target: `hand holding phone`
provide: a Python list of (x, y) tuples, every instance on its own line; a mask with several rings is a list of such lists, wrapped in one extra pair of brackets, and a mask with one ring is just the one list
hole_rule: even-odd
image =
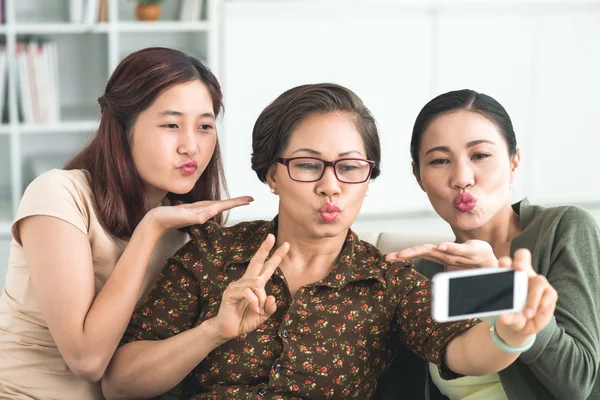
[(504, 313), (512, 313), (521, 311), (525, 305), (528, 289), (528, 273), (524, 271), (517, 271), (511, 268), (498, 268), (492, 267), (437, 273), (432, 280), (433, 289), (432, 310), (432, 317), (439, 322), (446, 322), (492, 316)]
[[(526, 249), (518, 249), (512, 258), (503, 256), (499, 261), (500, 268), (487, 268), (441, 273), (433, 277), (432, 317), (439, 322), (443, 322), (475, 317), (482, 317), (500, 314), (496, 323), (496, 330), (502, 341), (510, 346), (522, 346), (532, 334), (538, 333), (550, 322), (555, 310), (558, 294), (543, 275), (539, 275), (533, 269), (531, 263), (531, 253)], [(474, 293), (470, 299), (466, 298), (472, 293), (462, 295), (457, 291), (450, 293), (450, 279), (459, 278), (454, 283), (464, 286), (469, 278), (480, 278), (471, 281), (471, 283), (481, 285), (481, 288), (469, 289)], [(491, 290), (492, 297), (485, 295), (483, 288)], [(524, 278), (527, 282), (525, 287), (523, 283)], [(493, 277), (502, 279), (493, 281)], [(451, 309), (450, 297), (453, 297)], [(462, 286), (452, 286), (459, 289)]]

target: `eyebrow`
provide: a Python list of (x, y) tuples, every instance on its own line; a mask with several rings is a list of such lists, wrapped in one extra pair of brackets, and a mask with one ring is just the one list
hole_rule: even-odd
[[(497, 145), (493, 141), (482, 139), (478, 140), (475, 140), (467, 143), (466, 147), (468, 148), (481, 144), (486, 143), (494, 145)], [(446, 153), (450, 152), (450, 148), (446, 146), (438, 146), (430, 149), (424, 154), (427, 155), (432, 152), (437, 151), (446, 152)]]
[[(159, 113), (160, 116), (183, 116), (183, 113), (179, 111), (173, 110), (166, 110)], [(215, 119), (215, 115), (211, 112), (207, 112), (200, 115), (198, 116), (203, 118), (208, 117), (214, 119)]]
[[(307, 152), (316, 155), (322, 155), (322, 153), (318, 151), (312, 149), (306, 148), (302, 148), (295, 150), (292, 154), (292, 155), (299, 152)], [(356, 150), (352, 150), (344, 152), (338, 154), (338, 156), (342, 157), (347, 155), (354, 154), (362, 155), (360, 151)]]

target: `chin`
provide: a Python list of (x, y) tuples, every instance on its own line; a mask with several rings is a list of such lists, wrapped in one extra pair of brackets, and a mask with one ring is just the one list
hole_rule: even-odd
[(171, 193), (179, 195), (183, 195), (189, 193), (194, 187), (194, 185), (186, 184), (182, 184), (178, 185), (171, 185), (168, 190)]

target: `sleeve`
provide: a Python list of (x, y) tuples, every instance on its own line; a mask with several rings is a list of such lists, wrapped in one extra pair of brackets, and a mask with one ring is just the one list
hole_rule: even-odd
[(561, 217), (555, 232), (553, 248), (548, 260), (541, 260), (548, 262), (547, 276), (548, 282), (558, 291), (558, 298), (555, 314), (551, 321), (537, 336), (534, 346), (520, 356), (519, 360), (528, 365), (530, 369), (548, 390), (558, 398), (587, 398), (591, 393), (599, 369), (600, 349), (600, 325), (598, 316), (600, 315), (600, 229), (592, 216), (580, 208), (570, 207)]
[(444, 363), (445, 348), (452, 339), (482, 321), (474, 319), (449, 323), (439, 323), (433, 320), (431, 313), (431, 282), (411, 268), (399, 268), (401, 275), (391, 279), (390, 284), (394, 285), (394, 281), (401, 282), (402, 289), (399, 294), (400, 298), (392, 328), (394, 335), (399, 339), (399, 343), (415, 353), (422, 358), (437, 365), (440, 369), (441, 376), (445, 379), (452, 379), (460, 376), (447, 368)]
[(44, 173), (31, 182), (23, 194), (15, 219), (11, 227), (12, 236), (18, 244), (22, 246), (18, 223), (23, 219), (30, 216), (40, 215), (56, 217), (73, 225), (87, 236), (89, 225), (89, 188), (85, 188), (70, 175), (81, 171), (67, 171), (55, 169)]
[(198, 265), (202, 265), (202, 260), (198, 258), (198, 243), (192, 240), (185, 245), (171, 258), (167, 262), (149, 293), (135, 311), (131, 319), (127, 329), (121, 341), (121, 345), (139, 340), (159, 340), (166, 339), (194, 327), (200, 314), (201, 306), (201, 285), (193, 271)]

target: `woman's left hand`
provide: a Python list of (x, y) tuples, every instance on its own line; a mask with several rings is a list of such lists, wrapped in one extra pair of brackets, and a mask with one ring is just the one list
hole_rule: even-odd
[(410, 260), (416, 258), (426, 259), (446, 266), (447, 270), (452, 270), (469, 268), (490, 267), (498, 266), (498, 262), (491, 246), (487, 242), (480, 240), (469, 240), (463, 243), (443, 242), (438, 245), (428, 244), (419, 245), (401, 250), (397, 252), (387, 254), (386, 261), (399, 261)]
[(526, 271), (528, 275), (528, 292), (525, 306), (521, 312), (503, 314), (499, 316), (496, 322), (496, 331), (499, 337), (508, 345), (518, 347), (524, 345), (529, 339), (531, 335), (540, 332), (550, 321), (554, 313), (558, 296), (557, 291), (550, 285), (545, 276), (536, 273), (532, 268), (531, 253), (526, 249), (520, 249), (515, 252), (512, 262), (510, 257), (502, 257), (499, 261), (500, 267), (511, 267), (519, 271)]

